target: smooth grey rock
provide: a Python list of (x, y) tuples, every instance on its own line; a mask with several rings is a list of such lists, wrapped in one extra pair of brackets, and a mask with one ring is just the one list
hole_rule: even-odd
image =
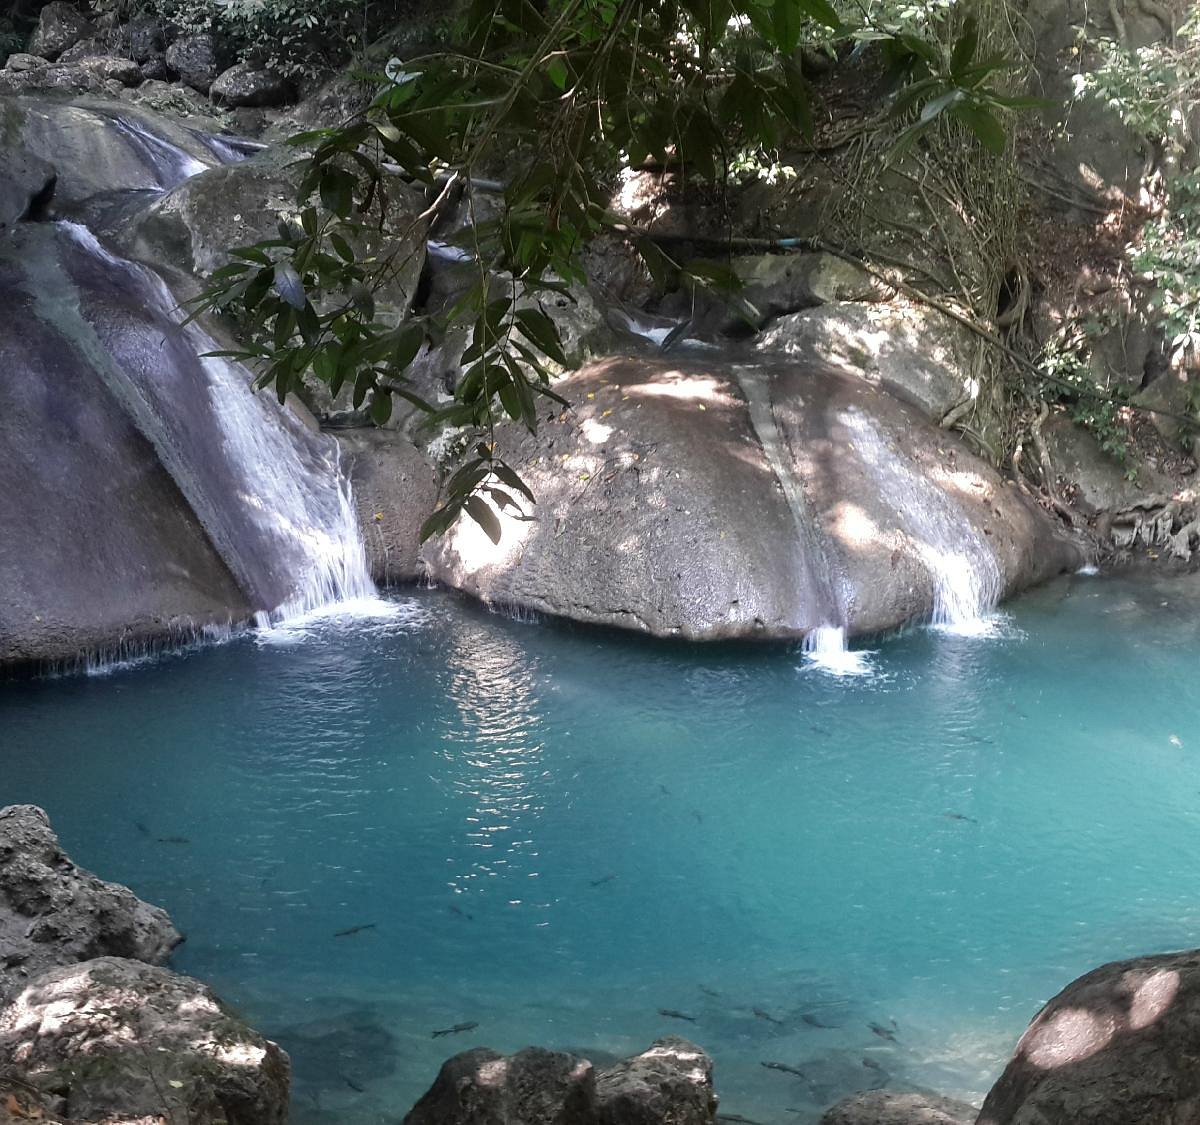
[(844, 625), (851, 634), (872, 634), (929, 616), (941, 583), (975, 564), (1005, 594), (1083, 563), (1079, 548), (1061, 537), (1052, 521), (955, 438), (868, 382), (810, 364), (738, 365), (679, 358), (672, 360), (602, 359), (555, 385), (573, 409), (544, 408), (537, 436), (507, 424), (497, 429), (500, 450), (538, 497), (526, 519), (503, 513), (498, 546), (466, 517), (421, 550), (431, 577), (495, 604), (688, 639), (797, 638), (823, 625)]
[(217, 44), (213, 36), (206, 33), (179, 38), (167, 48), (165, 58), (168, 66), (185, 84), (202, 93), (207, 94), (216, 78), (222, 72)]
[(68, 48), (93, 33), (94, 25), (74, 5), (63, 0), (53, 0), (41, 8), (38, 24), (27, 43), (27, 53), (53, 61)]
[(591, 1062), (574, 1056), (538, 1048), (527, 1048), (507, 1057), (487, 1048), (476, 1048), (452, 1057), (442, 1067), (432, 1087), (404, 1118), (404, 1125), (592, 1125), (596, 1120), (596, 1078)]
[(971, 389), (964, 372), (971, 371), (969, 341), (964, 330), (935, 310), (913, 306), (835, 302), (780, 318), (767, 328), (757, 343), (762, 351), (797, 357), (805, 361), (822, 361), (880, 386), (905, 401), (918, 407), (931, 421), (939, 422), (949, 411), (969, 397)]
[(414, 580), (423, 573), (419, 560), (419, 535), (422, 524), (435, 509), (438, 497), (438, 477), (432, 465), (405, 435), (395, 430), (363, 429), (334, 431), (343, 452), (343, 462), (349, 474), (373, 581), (385, 587)]
[(8, 150), (0, 142), (0, 157), (4, 158), (0, 166), (0, 235), (28, 215), (39, 202), (48, 202), (54, 191), (57, 173), (50, 163), (22, 149)]
[(821, 1119), (821, 1125), (975, 1125), (979, 1110), (974, 1106), (937, 1095), (918, 1092), (897, 1092), (883, 1090), (849, 1096), (825, 1112)]
[(211, 85), (210, 96), (217, 104), (235, 107), (262, 107), (284, 105), (293, 98), (291, 83), (283, 76), (271, 70), (255, 67), (243, 61), (222, 72)]
[(1200, 951), (1192, 950), (1115, 962), (1099, 967), (1072, 982), (1040, 1011), (1018, 1043), (1013, 1058), (985, 1100), (978, 1125), (1179, 1125), (1200, 1120), (1200, 1070), (1195, 1061), (1200, 1052)]
[(0, 810), (0, 1007), (9, 1002), (35, 977), (49, 970), (103, 955), (126, 957), (156, 964), (162, 964), (181, 939), (164, 910), (141, 901), (125, 886), (104, 881), (74, 864), (64, 852), (44, 810), (30, 805), (14, 805)]
[(0, 665), (71, 661), (83, 653), (121, 651), (164, 640), (190, 639), (195, 629), (247, 619), (250, 608), (209, 537), (151, 445), (107, 387), (97, 365), (97, 341), (73, 309), (107, 306), (106, 338), (110, 347), (134, 356), (143, 339), (159, 361), (176, 347), (135, 296), (100, 287), (82, 298), (62, 262), (74, 253), (61, 229), (49, 224), (22, 224), (0, 242), (0, 369), (9, 374), (0, 381), (0, 479), (23, 482), (21, 488), (0, 489)]
[(717, 1101), (712, 1084), (712, 1061), (702, 1049), (680, 1037), (670, 1036), (658, 1040), (646, 1051), (600, 1073), (596, 1078), (597, 1125), (711, 1125), (715, 1120)]
[(48, 65), (48, 60), (39, 56), (18, 52), (8, 56), (5, 65), (5, 69), (17, 72), (27, 71)]
[(150, 1121), (185, 1121), (192, 1125), (284, 1125), (288, 1115), (290, 1067), (287, 1055), (225, 1008), (209, 988), (199, 981), (129, 959), (106, 956), (46, 972), (30, 983), (0, 1015), (0, 1065), (7, 1079), (43, 1092), (54, 1111), (75, 1122)]

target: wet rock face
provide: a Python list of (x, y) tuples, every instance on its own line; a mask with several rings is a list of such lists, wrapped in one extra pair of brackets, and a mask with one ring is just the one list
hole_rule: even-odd
[(48, 970), (105, 955), (134, 958), (155, 964), (162, 964), (181, 939), (164, 910), (141, 901), (127, 887), (102, 880), (75, 865), (63, 851), (44, 811), (28, 804), (0, 809), (0, 1005), (12, 999), (31, 979)]
[(919, 412), (859, 379), (801, 360), (773, 365), (684, 359), (673, 361), (628, 358), (600, 360), (556, 385), (573, 410), (545, 412), (536, 436), (508, 425), (497, 431), (501, 449), (538, 498), (525, 519), (503, 514), (498, 545), (465, 518), (421, 551), (431, 576), (495, 604), (690, 639), (795, 638), (823, 625), (843, 625), (850, 634), (873, 634), (927, 616), (955, 583), (977, 583), (994, 599), (1079, 564), (1082, 557), (1041, 512), (952, 436), (928, 423)]
[(229, 1013), (203, 983), (136, 961), (115, 957), (102, 957), (47, 972), (30, 983), (0, 1014), (0, 1067), (8, 1078), (42, 1093), (50, 1112), (80, 1123), (142, 1120), (187, 1122), (191, 1125), (282, 1125), (287, 1119), (290, 1072), (288, 1055)]
[(94, 32), (93, 25), (74, 5), (63, 0), (53, 0), (41, 9), (38, 23), (27, 45), (27, 53), (51, 60), (55, 59), (67, 49)]
[(483, 1047), (456, 1055), (444, 1064), (433, 1086), (404, 1119), (404, 1125), (710, 1125), (715, 1119), (717, 1101), (712, 1089), (712, 1062), (702, 1050), (679, 1037), (665, 1037), (643, 1053), (598, 1073), (588, 1060), (566, 1053), (530, 1047), (508, 1057)]
[(877, 1091), (848, 1097), (831, 1108), (821, 1117), (821, 1125), (975, 1125), (978, 1114), (976, 1107), (937, 1095), (915, 1092)]
[(1020, 1040), (1010, 1064), (986, 1098), (978, 1125), (1042, 1125), (1061, 1122), (1073, 1125), (1179, 1125), (1200, 1120), (1200, 1072), (1195, 1061), (1200, 1051), (1200, 951), (1187, 951), (1116, 962), (1099, 967), (1070, 984), (1042, 1009)]

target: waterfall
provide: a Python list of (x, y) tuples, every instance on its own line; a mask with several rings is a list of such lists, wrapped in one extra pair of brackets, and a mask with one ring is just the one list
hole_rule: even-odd
[(808, 589), (804, 591), (803, 604), (810, 613), (815, 609), (824, 621), (806, 633), (802, 646), (806, 661), (837, 675), (861, 674), (870, 671), (867, 652), (849, 650), (847, 645), (845, 624), (845, 594), (837, 582), (800, 483), (785, 465), (781, 449), (782, 443), (767, 391), (770, 375), (757, 369), (739, 365), (732, 369), (746, 398), (751, 422), (769, 464), (785, 496), (795, 524), (800, 551), (808, 572)]
[(69, 326), (107, 386), (157, 452), (256, 612), (260, 625), (291, 618), (335, 603), (376, 597), (337, 442), (311, 430), (269, 396), (253, 392), (250, 372), (232, 361), (206, 354), (220, 349), (196, 322), (181, 326), (176, 301), (163, 280), (149, 268), (112, 255), (85, 227), (62, 221), (64, 265), (77, 292), (69, 297), (40, 298), (50, 317)]
[(892, 507), (933, 581), (932, 625), (945, 630), (971, 636), (994, 631), (996, 619), (992, 612), (1003, 594), (1003, 576), (991, 545), (944, 492), (895, 452), (869, 416), (852, 407), (839, 414), (839, 419), (853, 436), (854, 446), (873, 476), (881, 497)]
[(207, 165), (148, 129), (135, 118), (122, 115), (114, 115), (110, 118), (115, 129), (142, 155), (155, 177), (157, 187), (166, 190), (207, 169)]

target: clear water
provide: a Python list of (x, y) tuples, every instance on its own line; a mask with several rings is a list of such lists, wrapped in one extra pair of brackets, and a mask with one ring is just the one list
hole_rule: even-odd
[[(166, 906), (189, 935), (175, 966), (203, 978), (294, 1054), (297, 1122), (395, 1122), (454, 1051), (482, 1043), (505, 1051), (532, 1043), (584, 1050), (599, 1060), (641, 1049), (665, 1032), (686, 1033), (714, 1054), (724, 1111), (762, 1122), (803, 1122), (848, 1090), (908, 1082), (978, 1099), (1040, 1003), (1080, 972), (1109, 958), (1200, 943), (1200, 687), (1200, 581), (1153, 584), (1079, 577), (1024, 598), (986, 638), (920, 631), (878, 646), (866, 675), (830, 676), (797, 650), (681, 647), (492, 616), (442, 593), (412, 592), (369, 620), (322, 619), (105, 676), (0, 686), (1, 801), (44, 804), (76, 860)], [(432, 1030), (476, 1022), (476, 1030), (433, 1040)], [(796, 1066), (804, 1078), (760, 1066), (765, 1061)], [(662, 1007), (695, 1017), (694, 1024), (658, 1014)]]

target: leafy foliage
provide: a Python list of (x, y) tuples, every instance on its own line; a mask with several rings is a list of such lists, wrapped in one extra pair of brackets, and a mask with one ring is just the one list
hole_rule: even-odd
[[(1003, 113), (1020, 105), (997, 84), (1009, 61), (982, 54), (976, 21), (938, 22), (953, 3), (836, 5), (829, 0), (555, 0), (541, 7), (526, 0), (473, 0), (453, 40), (461, 47), (389, 62), (369, 111), (340, 128), (315, 131), (292, 141), (308, 153), (299, 230), (284, 228), (277, 239), (235, 251), (197, 307), (239, 314), (248, 343), (244, 352), (281, 397), (313, 376), (336, 393), (352, 385), (354, 406), (368, 403), (376, 422), (389, 419), (393, 395), (409, 399), (438, 422), (481, 431), (470, 458), (448, 480), (444, 504), (422, 530), (426, 536), (445, 529), (464, 511), (495, 538), (500, 530), (481, 493), (503, 508), (533, 496), (498, 454), (492, 431), (501, 416), (536, 428), (538, 397), (557, 398), (550, 385), (553, 368), (566, 366), (561, 339), (543, 300), (583, 281), (579, 253), (598, 234), (611, 231), (633, 242), (656, 282), (730, 292), (739, 284), (729, 265), (711, 260), (682, 262), (609, 211), (612, 178), (620, 168), (649, 161), (679, 169), (685, 180), (719, 185), (739, 171), (739, 155), (754, 149), (769, 153), (812, 132), (811, 92), (804, 73), (802, 45), (882, 54), (894, 92), (892, 115), (901, 130), (897, 159), (948, 118), (993, 154), (1006, 148)], [(502, 206), (496, 216), (474, 216), (454, 246), (474, 266), (475, 282), (443, 317), (384, 315), (376, 298), (413, 240), (460, 193), (473, 210), (480, 177), (502, 173)], [(417, 393), (405, 373), (425, 342), (445, 338), (456, 323), (468, 326), (452, 403), (437, 408)], [(427, 206), (418, 215), (399, 219), (391, 205), (400, 181), (425, 187)], [(362, 255), (370, 233), (391, 251)]]

